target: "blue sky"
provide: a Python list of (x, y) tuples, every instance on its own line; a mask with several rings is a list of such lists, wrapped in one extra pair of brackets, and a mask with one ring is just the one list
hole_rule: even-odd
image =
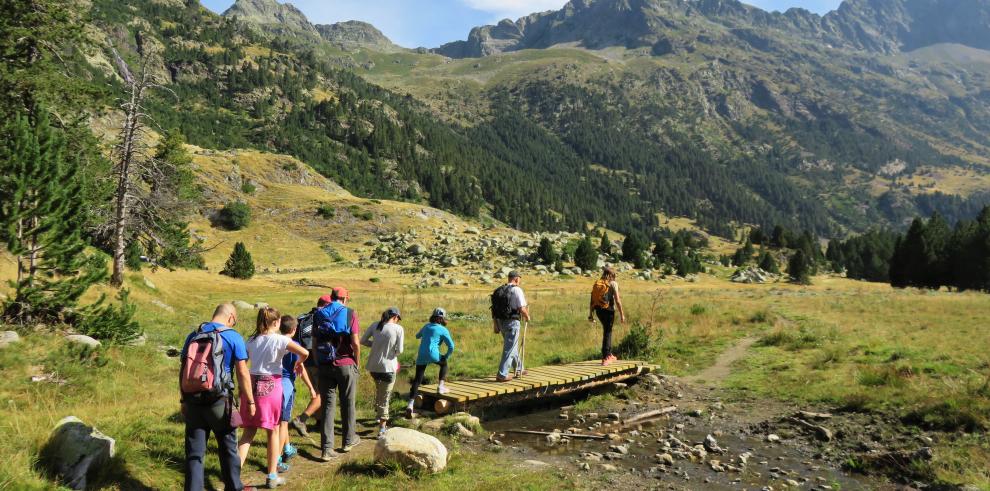
[[(347, 20), (361, 20), (373, 24), (399, 45), (407, 47), (435, 47), (450, 41), (465, 39), (471, 28), (480, 25), (494, 23), (503, 18), (515, 19), (529, 13), (560, 8), (568, 0), (290, 0), (293, 4), (305, 13), (312, 23), (332, 23)], [(748, 0), (747, 3), (769, 10), (785, 10), (791, 7), (801, 7), (822, 14), (837, 7), (841, 0)], [(205, 6), (220, 13), (232, 4), (234, 0), (201, 0)]]

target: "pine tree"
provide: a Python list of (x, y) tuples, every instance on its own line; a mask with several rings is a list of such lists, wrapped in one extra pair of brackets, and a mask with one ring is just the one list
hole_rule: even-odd
[(736, 251), (733, 257), (733, 264), (738, 267), (740, 267), (750, 262), (755, 252), (752, 242), (747, 238), (744, 245)]
[(773, 255), (769, 253), (769, 251), (764, 250), (760, 257), (758, 264), (759, 268), (767, 272), (775, 274), (779, 274), (780, 272), (778, 264)]
[(544, 237), (541, 240), (537, 250), (537, 254), (542, 264), (549, 266), (554, 264), (558, 261), (559, 257), (551, 242), (548, 238)]
[(250, 207), (245, 203), (239, 201), (229, 203), (221, 209), (218, 215), (218, 223), (229, 230), (241, 230), (245, 228), (250, 224), (251, 218)]
[(644, 244), (637, 233), (633, 232), (626, 236), (621, 247), (623, 260), (634, 263), (641, 262), (644, 248)]
[(575, 252), (575, 257), (574, 259), (575, 265), (583, 270), (588, 271), (596, 269), (598, 265), (598, 253), (595, 249), (590, 238), (587, 234), (579, 244)]
[(607, 255), (611, 255), (613, 246), (608, 236), (607, 231), (603, 231), (601, 237), (600, 245), (599, 250), (602, 254)]
[(664, 263), (670, 262), (673, 258), (674, 252), (670, 242), (665, 237), (661, 236), (656, 239), (653, 251), (653, 255), (659, 263)]
[(10, 283), (14, 290), (13, 298), (4, 305), (3, 318), (8, 322), (21, 324), (35, 322), (67, 322), (66, 312), (71, 311), (89, 287), (105, 278), (105, 263), (99, 256), (86, 254), (82, 233), (85, 217), (85, 203), (77, 176), (79, 165), (74, 154), (66, 153), (62, 135), (51, 127), (45, 109), (35, 109), (29, 116), (19, 115), (5, 127), (0, 138), (0, 185), (0, 232), (10, 252), (16, 256), (17, 278)]
[(245, 246), (242, 242), (237, 242), (230, 257), (229, 257), (221, 274), (240, 279), (249, 279), (253, 277), (255, 272), (255, 267), (251, 255), (247, 250)]
[(788, 266), (788, 274), (793, 282), (805, 285), (811, 285), (811, 272), (810, 263), (804, 251), (799, 249), (791, 256)]
[(143, 251), (139, 242), (135, 240), (131, 240), (128, 244), (125, 250), (125, 263), (128, 269), (132, 271), (140, 271), (142, 268), (142, 259)]

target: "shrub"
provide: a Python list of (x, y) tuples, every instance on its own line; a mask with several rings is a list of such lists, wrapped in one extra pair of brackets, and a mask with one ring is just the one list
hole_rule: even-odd
[(690, 309), (690, 313), (695, 316), (704, 314), (707, 312), (707, 308), (703, 305), (699, 304), (694, 304)]
[(633, 325), (629, 332), (623, 338), (615, 348), (615, 355), (625, 359), (633, 359), (637, 358), (650, 359), (655, 356), (658, 350), (658, 340), (654, 340), (646, 327), (638, 323)]
[(946, 399), (930, 402), (911, 410), (901, 418), (904, 423), (930, 430), (953, 432), (957, 431), (978, 432), (986, 429), (985, 408), (981, 408), (970, 400), (958, 400), (951, 397)]
[(327, 220), (333, 219), (336, 215), (336, 208), (329, 204), (325, 203), (318, 206), (317, 211), (316, 210), (317, 215)]
[(381, 279), (377, 277), (373, 277), (368, 280), (372, 283), (380, 283), (381, 281)]
[(598, 254), (589, 237), (586, 236), (579, 244), (575, 252), (574, 259), (576, 265), (583, 270), (588, 271), (596, 269), (598, 261)]
[(125, 266), (132, 271), (140, 271), (142, 268), (142, 261), (141, 257), (144, 252), (140, 244), (136, 239), (127, 244), (124, 252), (125, 254)]
[(241, 191), (246, 194), (254, 194), (257, 189), (255, 185), (253, 183), (249, 182), (244, 182), (241, 187)]
[(770, 322), (771, 318), (771, 314), (766, 310), (759, 310), (752, 315), (749, 320), (750, 323), (766, 323)]
[(118, 296), (120, 303), (119, 307), (111, 304), (102, 305), (102, 301), (84, 310), (78, 323), (77, 330), (82, 334), (114, 344), (126, 344), (140, 337), (144, 333), (139, 324), (133, 317), (137, 306), (128, 300), (129, 292), (126, 290), (121, 290)]
[(539, 258), (541, 263), (548, 266), (553, 265), (559, 260), (559, 256), (548, 238), (542, 238), (536, 253)]
[(255, 272), (255, 267), (251, 255), (247, 250), (245, 246), (242, 242), (237, 242), (230, 257), (229, 257), (221, 274), (234, 278), (243, 279), (249, 279), (253, 277)]
[(250, 206), (243, 202), (238, 201), (229, 203), (220, 210), (218, 217), (218, 221), (221, 226), (230, 230), (241, 230), (245, 228), (250, 224), (251, 218)]

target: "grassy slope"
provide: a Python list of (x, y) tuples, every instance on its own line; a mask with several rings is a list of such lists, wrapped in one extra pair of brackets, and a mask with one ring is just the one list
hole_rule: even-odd
[[(146, 347), (110, 348), (95, 357), (74, 351), (46, 331), (28, 332), (20, 345), (0, 351), (0, 367), (7, 381), (0, 389), (8, 414), (0, 423), (0, 487), (43, 488), (50, 486), (30, 467), (54, 422), (74, 413), (118, 440), (117, 488), (129, 488), (137, 482), (156, 488), (175, 489), (181, 478), (182, 443), (174, 383), (175, 360), (162, 355), (159, 346), (177, 346), (191, 327), (205, 318), (215, 303), (232, 300), (263, 301), (292, 314), (304, 312), (325, 289), (304, 284), (349, 286), (364, 326), (389, 304), (401, 306), (410, 338), (437, 304), (464, 316), (450, 325), (459, 349), (452, 359), (452, 377), (492, 374), (502, 344), (485, 320), (488, 288), (479, 286), (423, 290), (404, 289), (406, 278), (391, 270), (369, 271), (330, 262), (318, 245), (325, 239), (347, 254), (380, 227), (430, 226), (448, 216), (413, 205), (388, 202), (372, 203), (349, 196), (320, 179), (301, 185), (299, 173), (287, 181), (281, 171), (284, 158), (245, 153), (196, 157), (206, 181), (220, 191), (213, 201), (232, 199), (237, 192), (232, 184), (223, 184), (233, 157), (244, 175), (258, 181), (258, 191), (244, 199), (254, 207), (256, 221), (246, 232), (224, 232), (195, 224), (210, 241), (226, 241), (208, 256), (209, 271), (148, 271), (128, 274), (128, 284), (140, 307), (138, 315), (149, 336)], [(653, 283), (620, 278), (631, 323), (617, 328), (616, 341), (621, 340), (635, 321), (649, 326), (662, 348), (653, 360), (671, 374), (693, 374), (712, 364), (717, 354), (741, 338), (755, 336), (764, 339), (736, 369), (728, 385), (751, 394), (826, 405), (843, 404), (904, 414), (938, 401), (954, 401), (953, 411), (986, 421), (987, 346), (990, 336), (979, 313), (990, 309), (990, 297), (978, 294), (921, 293), (835, 278), (818, 278), (814, 287), (783, 285), (736, 285), (704, 275), (698, 283)], [(533, 366), (595, 358), (600, 333), (585, 321), (589, 280), (527, 277), (525, 283), (535, 319), (528, 331), (527, 362)], [(450, 472), (417, 480), (402, 475), (378, 479), (362, 471), (322, 475), (293, 485), (309, 489), (372, 485), (403, 489), (459, 489), (476, 486), (516, 489), (553, 489), (562, 484), (532, 471), (501, 468), (504, 456), (455, 452)], [(938, 439), (936, 467), (944, 479), (990, 485), (990, 454), (976, 436), (970, 440)], [(216, 274), (234, 240), (247, 240), (258, 264), (302, 270), (264, 273), (249, 281), (233, 280)], [(352, 202), (388, 217), (384, 225), (355, 219), (352, 224), (313, 222), (311, 210), (319, 200), (343, 208)], [(372, 383), (365, 374), (360, 383), (360, 416), (369, 415)], [(31, 375), (52, 373), (68, 382), (62, 385), (29, 382)], [(0, 278), (11, 278), (13, 269), (9, 256), (0, 257)], [(254, 311), (242, 311), (239, 331), (250, 332)], [(401, 361), (409, 367), (414, 349), (411, 340)], [(258, 465), (262, 454), (256, 449), (251, 462)], [(289, 235), (293, 248), (281, 247)], [(216, 460), (209, 459), (210, 470), (216, 472)]]

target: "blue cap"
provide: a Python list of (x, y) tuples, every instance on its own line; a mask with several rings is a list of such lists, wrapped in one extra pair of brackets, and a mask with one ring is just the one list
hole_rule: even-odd
[(446, 310), (440, 307), (437, 307), (433, 312), (431, 316), (432, 317), (438, 317), (446, 319), (447, 315)]

